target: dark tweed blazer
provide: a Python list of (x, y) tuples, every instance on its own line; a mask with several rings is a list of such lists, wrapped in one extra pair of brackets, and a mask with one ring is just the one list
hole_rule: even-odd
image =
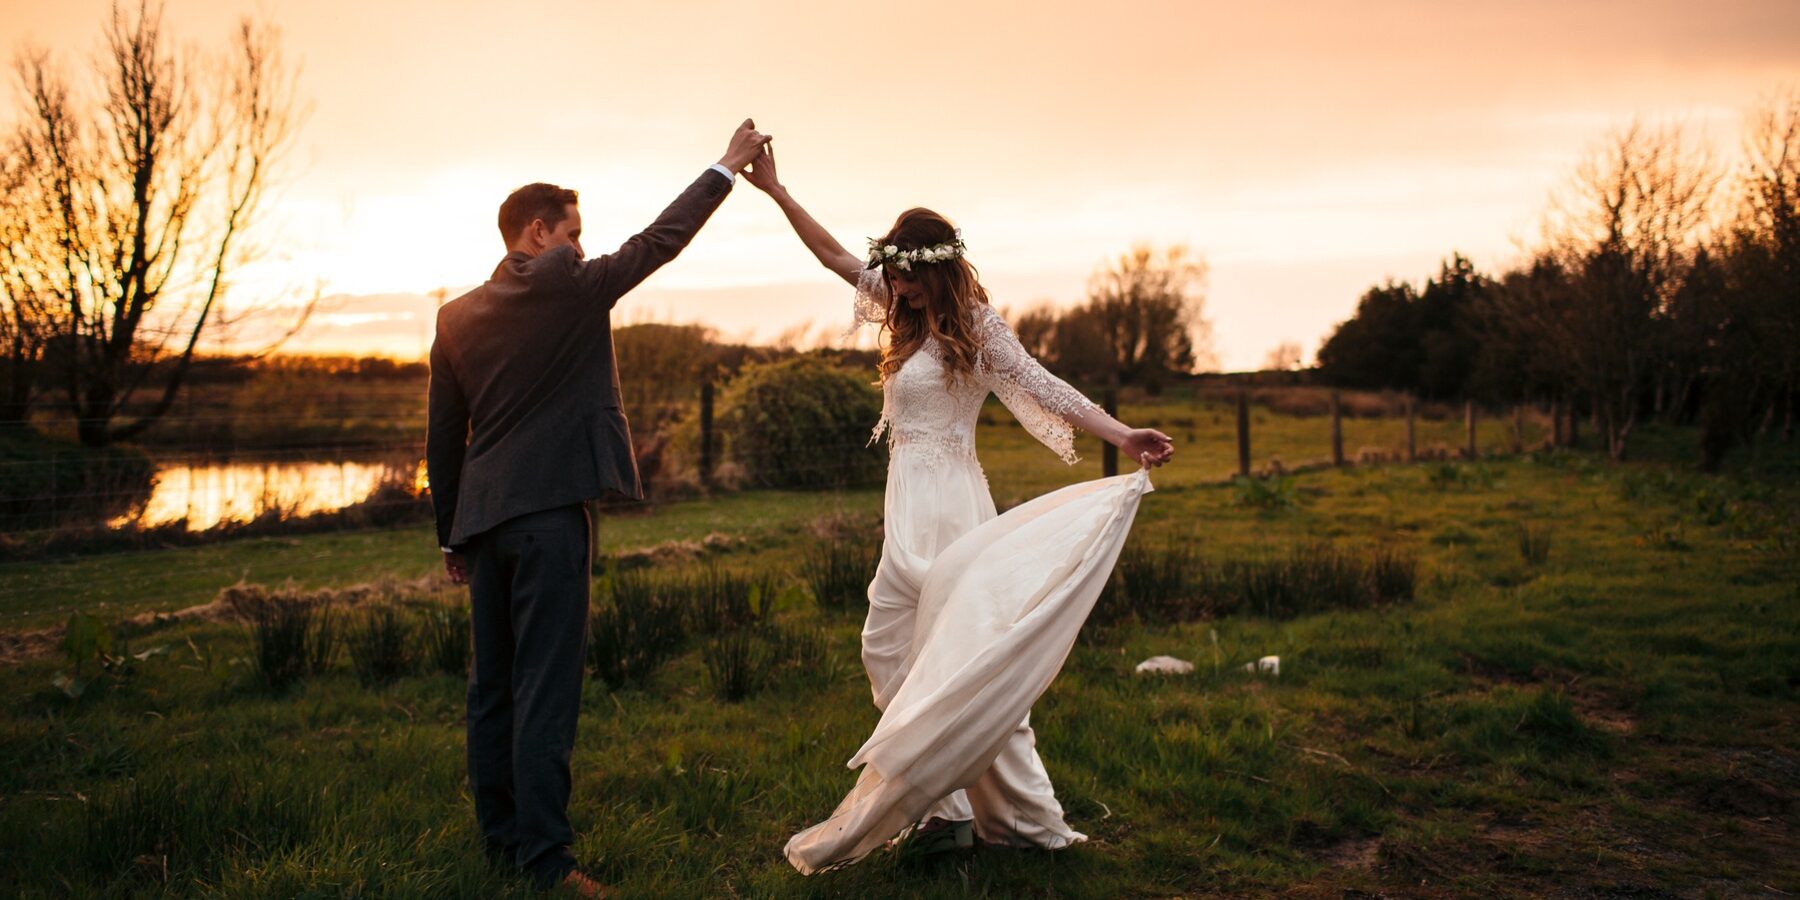
[(441, 307), (430, 353), (427, 468), (440, 545), (460, 549), (471, 538), (510, 518), (616, 493), (639, 499), (643, 496), (626, 417), (622, 412), (609, 313), (621, 296), (680, 253), (732, 188), (731, 179), (709, 168), (652, 223), (612, 253), (584, 261), (567, 245), (533, 257), (517, 250), (506, 255), (487, 282)]

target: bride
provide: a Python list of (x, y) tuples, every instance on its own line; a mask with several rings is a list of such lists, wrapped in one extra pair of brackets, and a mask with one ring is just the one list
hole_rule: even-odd
[[(873, 436), (886, 432), (891, 446), (881, 559), (869, 589), (862, 655), (882, 721), (848, 765), (862, 768), (856, 786), (827, 820), (792, 837), (784, 853), (804, 875), (855, 861), (910, 828), (941, 832), (960, 846), (978, 836), (988, 844), (1058, 848), (1086, 838), (1068, 826), (1035, 747), (1028, 710), (1060, 668), (1118, 555), (1141, 494), (1150, 490), (1146, 470), (1172, 458), (1172, 441), (1160, 431), (1128, 428), (1036, 363), (988, 301), (957, 230), (944, 217), (923, 208), (905, 211), (885, 236), (872, 241), (867, 262), (849, 253), (798, 204), (779, 181), (772, 151), (768, 148), (743, 175), (777, 202), (801, 240), (823, 265), (856, 287), (854, 326), (875, 322), (889, 335), (879, 363), (885, 405)], [(1076, 484), (998, 515), (974, 449), (974, 426), (988, 392), (996, 393), (1029, 432), (1069, 463), (1075, 463), (1072, 425), (1112, 443), (1145, 467), (1137, 474)]]

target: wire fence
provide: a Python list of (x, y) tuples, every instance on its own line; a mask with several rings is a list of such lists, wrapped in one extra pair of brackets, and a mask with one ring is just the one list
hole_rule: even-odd
[[(75, 601), (29, 592), (32, 602), (8, 603), (9, 580), (37, 572), (31, 561), (67, 557), (116, 557), (258, 537), (327, 532), (352, 535), (428, 525), (432, 518), (423, 465), (424, 416), (400, 419), (411, 437), (358, 443), (298, 439), (276, 446), (222, 445), (210, 439), (134, 448), (128, 453), (107, 456), (51, 444), (45, 455), (0, 459), (0, 630), (37, 622)], [(1344, 410), (1333, 393), (1327, 415), (1307, 418), (1262, 408), (1251, 417), (1249, 393), (1219, 392), (1158, 408), (1190, 426), (1212, 414), (1206, 470), (1181, 476), (1195, 482), (1256, 473), (1255, 460), (1271, 460), (1273, 450), (1321, 464), (1349, 465), (1364, 461), (1346, 453)], [(654, 504), (665, 508), (712, 500), (711, 475), (726, 474), (732, 487), (761, 488), (754, 474), (787, 450), (728, 447), (703, 419), (711, 404), (651, 406), (630, 417), (635, 432), (644, 423), (639, 462)], [(1442, 404), (1432, 414), (1436, 437), (1429, 451), (1413, 446), (1415, 403), (1405, 402), (1403, 440), (1396, 417), (1386, 414), (1358, 416), (1361, 422), (1384, 419), (1393, 462), (1454, 454), (1469, 457), (1573, 437), (1574, 423), (1544, 409), (1464, 410), (1466, 421), (1448, 421)], [(1096, 453), (1072, 471), (1031, 445), (1042, 471), (1017, 463), (1019, 449), (1005, 443), (982, 450), (999, 499), (1103, 474), (1104, 456)], [(879, 484), (881, 448), (869, 444), (869, 432), (860, 430), (808, 448), (815, 483), (872, 488)], [(149, 597), (197, 580), (191, 554), (140, 571), (132, 564), (133, 589)], [(209, 422), (291, 422), (292, 417), (272, 413), (250, 416), (169, 416), (161, 427), (206, 435)], [(242, 576), (225, 554), (211, 556), (220, 587)], [(645, 506), (639, 501), (616, 497), (600, 502), (601, 511), (615, 513)], [(984, 410), (981, 426), (1016, 432)], [(1444, 438), (1454, 430), (1467, 445), (1447, 449)], [(658, 494), (661, 487), (688, 478), (687, 489)], [(1152, 420), (1141, 423), (1177, 432), (1173, 425)], [(1488, 434), (1476, 444), (1477, 417)], [(69, 420), (49, 420), (53, 427), (73, 427)]]

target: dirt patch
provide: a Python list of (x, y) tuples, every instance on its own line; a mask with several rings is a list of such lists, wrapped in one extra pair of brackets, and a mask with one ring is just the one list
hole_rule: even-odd
[(1550, 687), (1562, 690), (1577, 715), (1589, 726), (1599, 731), (1616, 736), (1630, 735), (1636, 731), (1638, 723), (1623, 700), (1584, 681), (1582, 675), (1535, 665), (1526, 673), (1464, 653), (1461, 657), (1464, 671), (1482, 691), (1501, 684), (1517, 687)]
[(1376, 867), (1380, 859), (1381, 841), (1378, 837), (1357, 836), (1320, 849), (1314, 856), (1321, 864), (1337, 869), (1346, 869), (1362, 871), (1370, 871)]
[(1694, 798), (1696, 806), (1701, 810), (1754, 819), (1783, 816), (1795, 808), (1795, 798), (1789, 793), (1775, 786), (1742, 776), (1728, 776), (1696, 789)]
[(1637, 720), (1619, 699), (1597, 690), (1576, 678), (1563, 683), (1563, 688), (1574, 710), (1586, 724), (1598, 730), (1615, 735), (1629, 735), (1637, 730)]

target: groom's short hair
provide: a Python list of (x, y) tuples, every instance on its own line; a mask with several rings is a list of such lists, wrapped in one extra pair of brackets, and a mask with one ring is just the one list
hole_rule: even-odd
[(542, 182), (525, 185), (513, 191), (499, 207), (498, 225), (505, 243), (510, 246), (534, 220), (541, 219), (552, 229), (566, 217), (567, 207), (578, 203), (577, 191)]

